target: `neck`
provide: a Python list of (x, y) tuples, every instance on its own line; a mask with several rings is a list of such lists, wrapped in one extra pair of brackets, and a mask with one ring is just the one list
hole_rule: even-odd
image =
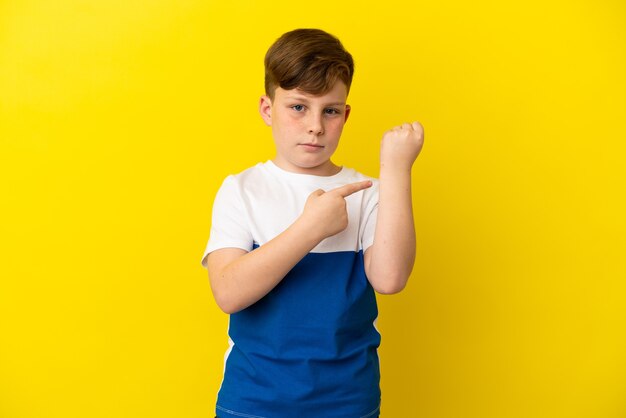
[(313, 167), (303, 167), (299, 166), (283, 161), (279, 158), (274, 158), (272, 161), (276, 166), (286, 171), (295, 173), (300, 174), (304, 174), (320, 176), (331, 176), (337, 174), (341, 171), (342, 167), (334, 164), (330, 160), (321, 165)]

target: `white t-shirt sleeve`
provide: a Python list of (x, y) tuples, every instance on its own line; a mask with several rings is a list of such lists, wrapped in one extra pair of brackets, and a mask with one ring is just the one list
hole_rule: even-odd
[(365, 190), (369, 192), (364, 206), (364, 210), (362, 215), (363, 219), (363, 226), (361, 234), (361, 242), (363, 253), (373, 244), (377, 217), (379, 194), (379, 183), (376, 179), (372, 179), (373, 183), (372, 187)]
[(247, 251), (251, 251), (253, 247), (253, 240), (252, 235), (248, 226), (249, 222), (245, 206), (238, 187), (237, 182), (234, 176), (228, 176), (222, 184), (216, 195), (213, 205), (210, 235), (201, 263), (206, 268), (206, 256), (213, 251), (224, 248), (240, 248)]

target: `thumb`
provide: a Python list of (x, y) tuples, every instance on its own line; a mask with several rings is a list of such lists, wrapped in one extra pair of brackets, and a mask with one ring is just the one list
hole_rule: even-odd
[(318, 189), (314, 191), (309, 195), (312, 196), (320, 196), (326, 193), (325, 191), (321, 189)]

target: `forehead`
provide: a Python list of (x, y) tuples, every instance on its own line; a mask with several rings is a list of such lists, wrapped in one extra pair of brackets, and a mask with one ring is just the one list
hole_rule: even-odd
[(331, 90), (323, 94), (319, 95), (308, 93), (303, 91), (298, 88), (287, 90), (277, 87), (275, 93), (275, 100), (297, 100), (305, 102), (311, 102), (329, 104), (345, 104), (347, 97), (347, 89), (344, 83), (340, 81), (337, 81)]

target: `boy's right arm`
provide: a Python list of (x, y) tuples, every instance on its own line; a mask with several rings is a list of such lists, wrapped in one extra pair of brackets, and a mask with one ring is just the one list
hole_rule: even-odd
[(348, 225), (345, 197), (371, 186), (370, 180), (345, 185), (327, 192), (318, 189), (308, 197), (303, 212), (292, 225), (276, 237), (251, 252), (236, 248), (223, 248), (210, 253), (207, 259), (207, 265), (211, 288), (218, 306), (226, 313), (235, 313), (253, 304), (272, 290), (300, 260), (324, 239), (343, 231)]

